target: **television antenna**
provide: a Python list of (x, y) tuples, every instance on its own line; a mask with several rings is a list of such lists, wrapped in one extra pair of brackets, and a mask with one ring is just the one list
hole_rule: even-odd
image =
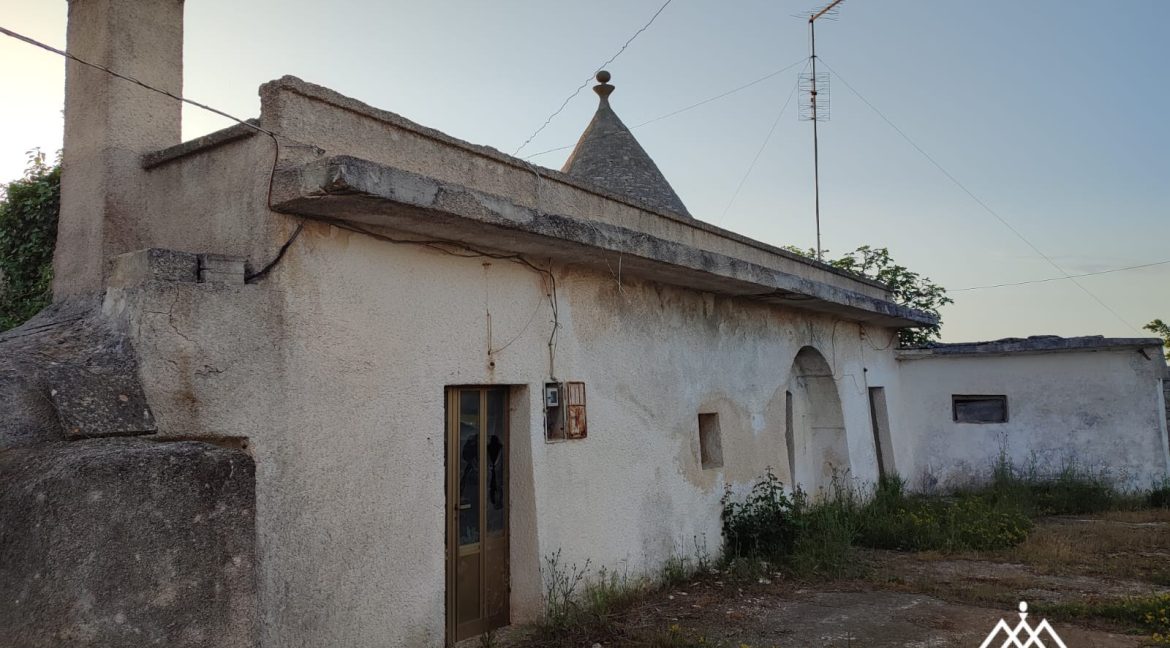
[(822, 8), (808, 13), (808, 20), (810, 39), (810, 52), (811, 72), (802, 74), (799, 85), (802, 94), (807, 94), (807, 101), (801, 101), (800, 119), (812, 122), (814, 147), (814, 186), (816, 229), (816, 260), (823, 260), (821, 237), (819, 188), (819, 159), (818, 122), (829, 120), (829, 81), (827, 73), (818, 73), (815, 40), (815, 24), (818, 19), (836, 19), (838, 7), (844, 0), (834, 0)]

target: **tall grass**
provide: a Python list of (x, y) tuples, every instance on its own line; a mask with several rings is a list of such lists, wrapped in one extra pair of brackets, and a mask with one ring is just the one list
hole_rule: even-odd
[(1040, 471), (1034, 458), (1022, 467), (1016, 466), (1002, 451), (992, 469), (990, 479), (984, 483), (963, 489), (956, 489), (956, 495), (982, 497), (998, 505), (1011, 506), (1033, 517), (1095, 513), (1113, 510), (1131, 510), (1146, 506), (1147, 493), (1118, 489), (1108, 474), (1071, 459), (1065, 461), (1053, 471)]
[(541, 569), (544, 586), (545, 609), (541, 620), (535, 624), (529, 646), (558, 646), (579, 644), (588, 639), (589, 644), (605, 639), (620, 639), (624, 634), (619, 620), (647, 597), (663, 589), (678, 587), (710, 569), (710, 560), (705, 541), (694, 537), (694, 556), (674, 556), (666, 560), (657, 574), (632, 575), (627, 571), (610, 570), (602, 566), (593, 573), (589, 559), (580, 568), (576, 563), (566, 564), (560, 550), (545, 556)]
[(1082, 514), (1156, 506), (1170, 499), (1170, 485), (1164, 484), (1147, 492), (1121, 491), (1104, 474), (1070, 461), (1049, 474), (1038, 470), (1034, 461), (1021, 469), (1001, 454), (986, 482), (929, 496), (907, 492), (904, 481), (896, 476), (884, 477), (871, 488), (860, 487), (842, 478), (835, 478), (823, 499), (815, 503), (799, 489), (789, 494), (769, 468), (743, 501), (735, 501), (729, 489), (723, 500), (723, 524), (726, 558), (741, 565), (744, 560), (762, 560), (788, 569), (798, 575), (850, 576), (859, 569), (853, 552), (860, 547), (913, 551), (934, 550), (946, 552), (1001, 549), (1017, 545), (1027, 539), (1034, 518), (1052, 515)]

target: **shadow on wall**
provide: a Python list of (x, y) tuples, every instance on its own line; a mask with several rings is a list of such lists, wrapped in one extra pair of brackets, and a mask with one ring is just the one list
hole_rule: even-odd
[(805, 346), (796, 354), (791, 371), (786, 402), (786, 441), (789, 457), (789, 467), (793, 482), (815, 498), (830, 485), (835, 474), (844, 473), (850, 469), (847, 441), (841, 402), (832, 370), (823, 355), (813, 347)]

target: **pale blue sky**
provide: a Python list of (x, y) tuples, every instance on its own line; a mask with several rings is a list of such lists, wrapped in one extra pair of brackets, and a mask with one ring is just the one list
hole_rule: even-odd
[[(1071, 273), (1170, 260), (1170, 82), (1170, 1), (848, 0), (837, 19), (817, 28), (821, 58), (967, 187)], [(504, 0), (447, 2), (254, 0), (188, 0), (185, 94), (245, 118), (258, 114), (257, 85), (284, 74), (293, 74), (462, 138), (511, 153), (603, 61), (658, 9), (662, 0), (566, 2)], [(832, 75), (832, 120), (821, 127), (823, 245), (834, 253), (865, 244), (888, 246), (899, 261), (952, 289), (1057, 276), (1053, 269), (949, 180)], [(696, 217), (774, 244), (813, 245), (811, 124), (799, 121), (793, 103), (726, 216), (727, 204), (794, 84), (799, 66), (749, 89), (634, 131)], [(793, 16), (817, 3), (675, 0), (610, 68), (615, 86), (614, 109), (632, 126), (741, 85), (807, 57), (807, 24)], [(1130, 324), (1123, 324), (1068, 281), (954, 294), (957, 303), (944, 311), (947, 341), (1045, 333), (1131, 336), (1152, 317), (1170, 318), (1170, 265), (1079, 280)], [(60, 147), (63, 62), (52, 55), (0, 37), (0, 73), (6, 80), (0, 105), (0, 179), (19, 175), (27, 149)], [(0, 0), (0, 24), (59, 46), (64, 45), (65, 1)], [(573, 143), (591, 116), (597, 98), (586, 89), (522, 154)], [(187, 107), (183, 134), (189, 138), (228, 124), (224, 120)], [(559, 168), (567, 150), (533, 158), (533, 162)]]

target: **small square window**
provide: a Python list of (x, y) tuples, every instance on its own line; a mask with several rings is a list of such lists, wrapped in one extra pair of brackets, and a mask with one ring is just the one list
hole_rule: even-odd
[(702, 469), (711, 469), (723, 467), (723, 458), (721, 444), (721, 437), (718, 413), (700, 413), (698, 416), (700, 457)]
[(1008, 419), (1007, 400), (1006, 395), (952, 395), (952, 403), (953, 421), (961, 423), (1006, 423)]

